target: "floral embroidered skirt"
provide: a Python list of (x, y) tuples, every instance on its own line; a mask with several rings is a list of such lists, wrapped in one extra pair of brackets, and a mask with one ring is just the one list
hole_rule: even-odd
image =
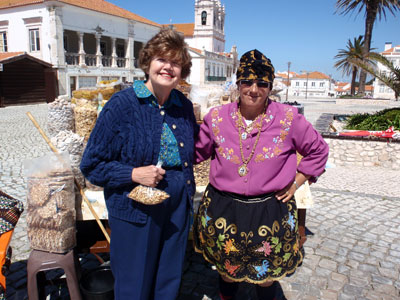
[(244, 281), (252, 283), (262, 283), (266, 281), (278, 280), (295, 272), (296, 268), (302, 263), (304, 253), (303, 249), (299, 249), (299, 240), (296, 203), (294, 199), (284, 203), (277, 200), (273, 194), (258, 198), (247, 199), (238, 195), (221, 192), (208, 184), (194, 222), (193, 229), (194, 245), (197, 252), (201, 252), (206, 260), (215, 265), (219, 273), (234, 281)]

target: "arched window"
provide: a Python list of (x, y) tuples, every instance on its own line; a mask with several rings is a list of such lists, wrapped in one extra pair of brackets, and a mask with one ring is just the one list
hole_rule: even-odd
[(201, 14), (201, 19), (202, 25), (206, 25), (207, 17), (207, 12), (205, 11), (204, 10)]

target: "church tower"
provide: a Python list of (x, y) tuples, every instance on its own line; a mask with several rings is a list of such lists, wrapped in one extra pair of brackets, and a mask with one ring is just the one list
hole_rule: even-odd
[(211, 52), (225, 52), (225, 36), (224, 32), (225, 12), (225, 7), (221, 4), (220, 0), (195, 0), (195, 20), (193, 36), (194, 47), (200, 49), (204, 49)]

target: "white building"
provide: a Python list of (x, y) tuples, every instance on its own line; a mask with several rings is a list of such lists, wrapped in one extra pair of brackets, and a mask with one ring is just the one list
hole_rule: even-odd
[(331, 77), (320, 72), (315, 71), (313, 72), (308, 72), (294, 76), (290, 81), (289, 94), (291, 96), (302, 97), (306, 98), (319, 97), (333, 97), (335, 94), (335, 89), (334, 82)]
[(18, 0), (14, 1), (2, 1), (0, 5), (0, 51), (24, 51), (36, 58), (52, 64), (58, 72), (59, 94), (71, 94), (71, 90), (93, 86), (100, 80), (109, 79), (120, 79), (124, 81), (132, 81), (136, 78), (142, 78), (144, 74), (137, 66), (136, 60), (139, 51), (143, 44), (159, 31), (161, 25), (102, 0), (89, 0), (85, 1), (73, 0)]
[[(101, 80), (118, 79), (131, 82), (135, 80), (145, 78), (142, 70), (138, 68), (137, 60), (140, 49), (163, 26), (103, 0), (15, 0), (13, 1), (0, 1), (0, 52), (24, 52), (53, 66), (57, 71), (59, 95), (71, 95), (71, 91), (81, 88), (94, 86)], [(223, 81), (228, 80), (235, 71), (237, 54), (223, 53), (225, 44), (224, 35), (224, 22), (225, 14), (224, 9), (219, 0), (208, 1), (196, 0), (195, 7), (195, 21), (192, 35), (185, 37), (189, 45), (193, 46), (190, 51), (193, 58), (193, 68), (187, 82), (201, 84), (206, 82)]]
[(351, 93), (351, 83), (345, 82), (336, 82), (335, 87), (336, 98), (337, 97), (344, 96), (352, 94)]
[[(392, 61), (394, 66), (400, 68), (400, 45), (393, 47), (391, 41), (385, 44), (384, 51), (380, 54), (384, 56), (389, 60)], [(373, 84), (374, 88), (374, 92), (373, 97), (376, 98), (391, 99), (395, 99), (395, 94), (393, 90), (385, 85), (379, 80), (375, 79)], [(389, 69), (380, 63), (377, 64), (378, 71), (389, 76)]]

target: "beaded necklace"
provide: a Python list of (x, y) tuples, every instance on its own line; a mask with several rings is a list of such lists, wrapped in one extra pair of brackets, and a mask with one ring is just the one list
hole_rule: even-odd
[[(238, 170), (238, 174), (242, 177), (248, 174), (249, 170), (247, 166), (250, 161), (254, 155), (256, 147), (258, 143), (260, 137), (263, 119), (264, 119), (266, 115), (265, 112), (257, 116), (255, 120), (250, 125), (246, 127), (243, 122), (243, 118), (240, 111), (240, 106), (237, 112), (238, 117), (238, 121), (237, 123), (239, 131), (239, 137), (240, 149), (241, 157), (243, 164), (239, 166)], [(255, 126), (258, 130), (256, 140), (253, 145), (252, 150), (250, 154), (246, 160), (244, 156), (242, 141), (247, 138), (247, 134), (250, 134)], [(241, 132), (243, 128), (244, 132)]]

